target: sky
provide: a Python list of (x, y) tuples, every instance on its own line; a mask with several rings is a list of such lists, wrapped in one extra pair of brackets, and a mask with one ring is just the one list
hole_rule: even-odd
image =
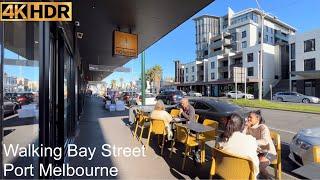
[[(193, 18), (206, 14), (220, 16), (226, 15), (228, 6), (236, 12), (249, 8), (257, 8), (256, 0), (215, 0), (215, 1), (200, 11), (150, 47), (145, 51), (146, 55), (146, 69), (147, 69), (157, 64), (161, 65), (163, 69), (163, 77), (174, 77), (174, 60), (179, 60), (183, 63), (190, 62), (195, 60), (195, 28)], [(284, 22), (296, 28), (298, 33), (320, 28), (320, 0), (258, 0), (262, 9), (266, 12), (276, 16)], [(141, 74), (141, 60), (139, 55), (138, 58), (130, 61), (124, 66), (132, 69), (132, 72), (128, 73), (123, 73), (117, 72), (110, 75), (104, 79), (109, 85), (112, 78), (119, 82), (120, 76), (127, 82), (138, 80)], [(38, 80), (39, 68), (37, 67), (20, 67), (4, 65), (4, 71), (11, 76), (25, 77), (31, 80)], [(6, 58), (17, 58), (17, 54), (6, 50), (5, 53)]]
[[(146, 69), (147, 69), (157, 64), (161, 65), (163, 69), (163, 77), (174, 77), (174, 60), (179, 60), (183, 63), (190, 62), (195, 60), (195, 28), (193, 18), (206, 14), (220, 16), (226, 15), (228, 6), (236, 12), (249, 8), (257, 8), (256, 0), (215, 0), (215, 1), (190, 18), (174, 30), (154, 44), (145, 51), (146, 57)], [(320, 0), (257, 0), (263, 10), (277, 17), (282, 21), (296, 28), (297, 29), (297, 33), (310, 31), (316, 29), (320, 29)], [(141, 74), (141, 60), (139, 55), (138, 58), (130, 61), (124, 66), (132, 69), (132, 73), (125, 73), (115, 72), (103, 80), (109, 83), (112, 79), (116, 79), (119, 82), (120, 77), (123, 77), (124, 81), (127, 82), (138, 80)]]

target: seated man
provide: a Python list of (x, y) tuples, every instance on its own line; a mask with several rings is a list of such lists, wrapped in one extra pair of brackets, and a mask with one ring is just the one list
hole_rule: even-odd
[(181, 109), (180, 107), (180, 117), (184, 118), (190, 121), (191, 120), (195, 121), (195, 111), (194, 107), (190, 105), (188, 100), (187, 98), (183, 98), (183, 100), (182, 98), (180, 102), (182, 107)]

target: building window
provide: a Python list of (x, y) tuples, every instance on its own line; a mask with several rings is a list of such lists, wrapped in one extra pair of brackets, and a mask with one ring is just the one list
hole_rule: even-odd
[(242, 31), (242, 38), (245, 38), (246, 36), (246, 31)]
[(310, 96), (315, 96), (315, 80), (307, 80), (309, 81), (305, 81), (304, 84), (304, 89), (305, 87), (304, 92), (305, 90), (304, 94)]
[(295, 43), (292, 43), (290, 46), (290, 53), (291, 59), (295, 59)]
[(188, 73), (188, 68), (185, 69), (186, 73)]
[(223, 78), (226, 79), (228, 78), (228, 72), (223, 72)]
[(312, 39), (304, 41), (304, 52), (315, 51), (315, 39)]
[(295, 62), (295, 60), (294, 60), (292, 61), (291, 62), (291, 72), (292, 72), (296, 71)]
[(247, 76), (253, 76), (254, 74), (254, 68), (252, 67), (248, 67), (247, 70)]
[(192, 66), (192, 72), (194, 72), (194, 66)]
[(211, 69), (214, 69), (215, 67), (215, 62), (211, 62)]
[(246, 48), (247, 46), (247, 41), (243, 41), (242, 44), (242, 48)]
[(253, 53), (248, 53), (247, 56), (247, 62), (253, 62)]
[(188, 76), (186, 76), (186, 82), (188, 82)]
[(215, 79), (215, 73), (211, 73), (211, 79)]
[(193, 74), (192, 77), (192, 81), (195, 81), (195, 78)]
[(294, 79), (292, 82), (292, 90), (293, 92), (297, 92), (296, 83), (296, 81)]
[(315, 58), (311, 59), (305, 59), (304, 62), (304, 71), (310, 71), (315, 70)]

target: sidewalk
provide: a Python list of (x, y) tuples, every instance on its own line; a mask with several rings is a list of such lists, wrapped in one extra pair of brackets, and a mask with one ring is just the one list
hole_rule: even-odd
[[(96, 98), (88, 98), (86, 102), (84, 115), (82, 117), (80, 121), (80, 132), (74, 143), (79, 147), (80, 146), (95, 148), (93, 147), (97, 147), (97, 151), (92, 160), (85, 159), (80, 157), (70, 158), (70, 166), (79, 167), (77, 166), (88, 167), (110, 167), (114, 166), (118, 168), (119, 172), (117, 178), (126, 179), (207, 179), (209, 176), (209, 170), (211, 163), (209, 160), (203, 166), (199, 165), (195, 165), (191, 159), (187, 159), (184, 173), (181, 170), (182, 156), (182, 152), (180, 151), (173, 155), (172, 159), (169, 159), (169, 145), (166, 146), (163, 156), (160, 156), (160, 149), (157, 145), (157, 137), (151, 143), (151, 147), (146, 152), (146, 157), (132, 157), (128, 158), (124, 157), (112, 157), (106, 158), (101, 155), (101, 146), (106, 143), (113, 145), (132, 148), (137, 147), (141, 148), (142, 144), (137, 141), (139, 140), (133, 138), (132, 132), (128, 124), (128, 111), (120, 112), (108, 112), (103, 107), (103, 102)], [(283, 179), (292, 179), (292, 177), (283, 175)], [(142, 141), (145, 145), (146, 142), (146, 132)], [(91, 177), (74, 177), (77, 178), (93, 178)], [(98, 178), (114, 178), (112, 177), (95, 177)]]

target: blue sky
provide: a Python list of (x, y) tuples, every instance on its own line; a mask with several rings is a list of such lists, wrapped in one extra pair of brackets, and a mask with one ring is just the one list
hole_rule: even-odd
[[(257, 6), (255, 0), (215, 0), (215, 1), (192, 17), (159, 41), (146, 50), (146, 69), (154, 65), (159, 64), (164, 68), (163, 75), (165, 77), (169, 76), (174, 78), (174, 65), (173, 60), (179, 59), (182, 62), (189, 62), (195, 60), (195, 29), (193, 19), (195, 17), (205, 14), (221, 16), (227, 14), (227, 8), (230, 7), (236, 12), (240, 11), (247, 8), (256, 8)], [(320, 0), (259, 0), (260, 5), (263, 9), (263, 10), (276, 16), (281, 20), (296, 28), (298, 33), (320, 28)], [(115, 72), (103, 80), (109, 83), (113, 79), (119, 80), (122, 76), (126, 82), (128, 82), (139, 79), (141, 73), (140, 62), (140, 55), (139, 57), (128, 62), (125, 66), (132, 68), (132, 73), (123, 73)]]

